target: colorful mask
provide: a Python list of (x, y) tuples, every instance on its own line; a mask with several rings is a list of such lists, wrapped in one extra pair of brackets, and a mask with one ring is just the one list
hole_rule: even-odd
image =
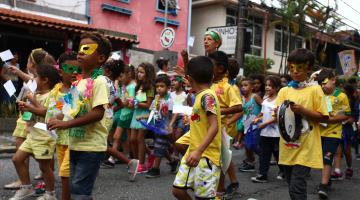
[(76, 66), (69, 64), (62, 64), (61, 67), (66, 74), (71, 74), (76, 73), (80, 74), (81, 72), (81, 68), (80, 68), (77, 66)]
[(87, 55), (89, 55), (93, 54), (96, 50), (98, 46), (98, 44), (85, 44), (81, 46), (79, 52), (83, 53)]
[(309, 70), (309, 64), (307, 63), (296, 64), (294, 63), (289, 63), (288, 68), (290, 72), (294, 72), (295, 70), (299, 72), (305, 72)]

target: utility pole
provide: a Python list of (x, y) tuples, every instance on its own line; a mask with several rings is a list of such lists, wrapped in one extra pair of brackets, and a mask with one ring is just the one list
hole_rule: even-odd
[(246, 17), (247, 10), (248, 0), (239, 0), (238, 7), (237, 29), (237, 33), (236, 46), (235, 56), (238, 61), (240, 67), (243, 68), (244, 66), (244, 57), (245, 51), (244, 53), (245, 41), (245, 30), (247, 22), (247, 15)]

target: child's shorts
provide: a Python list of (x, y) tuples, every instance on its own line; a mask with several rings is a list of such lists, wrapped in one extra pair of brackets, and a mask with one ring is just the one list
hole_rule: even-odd
[(26, 125), (26, 121), (22, 120), (20, 116), (19, 118), (16, 122), (16, 126), (13, 132), (13, 137), (25, 138), (24, 139), (27, 137)]
[(217, 188), (220, 176), (220, 167), (215, 165), (207, 158), (201, 158), (197, 167), (190, 167), (186, 165), (186, 160), (185, 156), (181, 159), (181, 163), (173, 185), (174, 188), (185, 189), (193, 189), (195, 196), (199, 198), (214, 198), (216, 195)]
[(189, 145), (190, 141), (190, 131), (187, 132), (177, 140), (176, 139), (176, 143), (180, 144)]
[(323, 158), (323, 163), (326, 165), (332, 166), (334, 156), (337, 151), (339, 145), (341, 141), (341, 139), (335, 138), (325, 137), (321, 137), (322, 144)]
[(183, 116), (178, 116), (178, 118), (177, 116), (173, 126), (174, 129), (182, 129), (180, 130), (184, 131), (185, 126), (183, 122)]
[(59, 176), (62, 177), (70, 177), (70, 151), (69, 146), (65, 145), (56, 145), (56, 149), (58, 162)]
[(169, 138), (166, 136), (161, 136), (155, 135), (154, 146), (154, 155), (157, 157), (161, 158), (165, 156), (169, 151), (170, 145)]
[(125, 129), (129, 129), (131, 124), (132, 119), (132, 115), (128, 116), (130, 117), (122, 116), (119, 118), (117, 126), (122, 128)]
[(35, 159), (51, 159), (53, 158), (56, 142), (55, 140), (35, 140), (30, 137), (27, 137), (26, 139), (19, 148), (20, 150), (34, 155)]

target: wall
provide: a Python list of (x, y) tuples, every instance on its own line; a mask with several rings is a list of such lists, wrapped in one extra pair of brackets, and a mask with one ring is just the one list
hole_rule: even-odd
[[(156, 10), (156, 0), (130, 0), (130, 3), (124, 3), (113, 0), (91, 0), (89, 6), (89, 14), (92, 18), (92, 25), (97, 28), (100, 28), (137, 35), (139, 43), (138, 47), (141, 48), (156, 51), (162, 50), (159, 39), (164, 25), (159, 23), (155, 23), (154, 18), (157, 17), (164, 17), (164, 13)], [(180, 24), (177, 28), (173, 27), (176, 33), (176, 37), (173, 46), (168, 49), (171, 51), (179, 51), (186, 48), (187, 40), (188, 4), (188, 0), (179, 0), (179, 5), (180, 9), (177, 16), (168, 15), (169, 19), (178, 21)], [(131, 16), (109, 11), (103, 11), (101, 7), (102, 3), (105, 3), (132, 10), (132, 14)]]
[(221, 4), (216, 4), (208, 6), (205, 7), (195, 8), (192, 10), (191, 27), (191, 36), (194, 36), (195, 38), (194, 46), (190, 49), (190, 53), (192, 54), (199, 55), (204, 55), (205, 52), (204, 47), (203, 38), (207, 28), (209, 27), (220, 26), (224, 26), (226, 22), (226, 11), (225, 7)]

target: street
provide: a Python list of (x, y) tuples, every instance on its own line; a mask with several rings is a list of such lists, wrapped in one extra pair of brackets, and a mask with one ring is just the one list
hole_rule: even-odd
[[(162, 164), (161, 178), (150, 179), (146, 179), (144, 174), (139, 174), (136, 178), (136, 182), (127, 182), (127, 170), (125, 165), (116, 165), (114, 169), (101, 169), (96, 182), (93, 195), (95, 199), (102, 200), (114, 199), (119, 200), (152, 200), (156, 199), (163, 200), (169, 200), (174, 199), (171, 193), (171, 187), (175, 174), (170, 174), (170, 170), (165, 161)], [(276, 180), (278, 167), (272, 166), (269, 173), (269, 182), (263, 184), (250, 182), (250, 178), (255, 175), (255, 172), (242, 173), (238, 172), (238, 176), (240, 184), (239, 193), (232, 199), (240, 199), (275, 200), (285, 200), (289, 199), (287, 191), (287, 184), (283, 181)], [(358, 199), (360, 182), (360, 161), (354, 160), (354, 177), (350, 180), (346, 180), (334, 182), (330, 194), (331, 200), (347, 200)], [(0, 157), (0, 199), (6, 200), (14, 194), (14, 191), (4, 190), (2, 186), (16, 179), (16, 173), (11, 160), (12, 154), (2, 154)], [(311, 175), (308, 179), (308, 200), (318, 199), (315, 189), (320, 180), (320, 170), (312, 170)], [(36, 163), (32, 158), (30, 171), (31, 177), (37, 175), (39, 171)], [(243, 150), (235, 150), (235, 159), (238, 164), (243, 160)], [(60, 189), (60, 180), (58, 176), (56, 179), (56, 191), (59, 199)], [(33, 181), (34, 185), (37, 182)]]

